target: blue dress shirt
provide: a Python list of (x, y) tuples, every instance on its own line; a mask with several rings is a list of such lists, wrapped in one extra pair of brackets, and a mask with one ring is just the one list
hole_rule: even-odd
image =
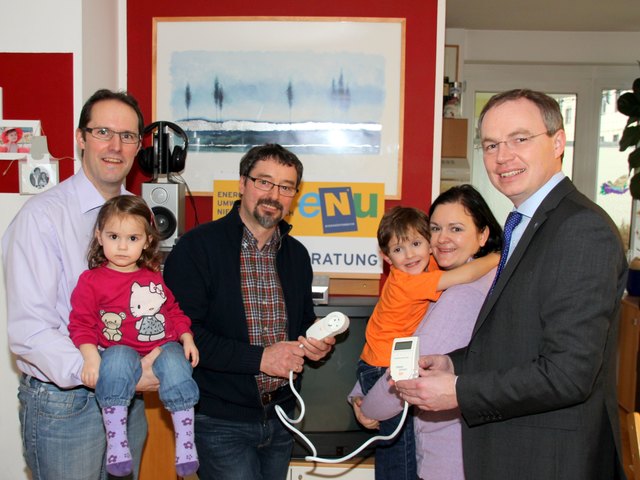
[[(6, 285), (8, 334), (10, 350), (17, 356), (17, 366), (21, 371), (42, 381), (55, 383), (60, 388), (74, 387), (82, 384), (80, 377), (83, 361), (79, 351), (70, 340), (67, 329), (71, 309), (70, 298), (79, 276), (87, 267), (87, 251), (93, 233), (98, 212), (105, 200), (81, 170), (57, 186), (30, 199), (25, 204), (7, 228), (2, 239), (3, 259)], [(127, 193), (123, 186), (122, 193)]]

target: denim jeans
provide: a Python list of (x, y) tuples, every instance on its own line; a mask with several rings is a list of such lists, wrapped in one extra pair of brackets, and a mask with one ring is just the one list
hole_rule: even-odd
[(214, 418), (201, 414), (195, 414), (195, 431), (196, 445), (200, 459), (199, 480), (285, 480), (287, 477), (293, 444), (293, 437), (277, 417), (263, 422), (249, 422), (233, 421)]
[[(101, 408), (128, 405), (135, 392), (135, 387), (142, 374), (141, 357), (134, 349), (126, 346), (118, 345), (107, 348), (101, 353), (102, 357), (98, 381), (96, 387), (96, 397)], [(161, 346), (162, 351), (152, 365), (153, 372), (160, 381), (159, 394), (160, 399), (167, 410), (171, 412), (186, 410), (192, 407), (198, 402), (199, 392), (197, 385), (192, 377), (192, 367), (185, 357), (183, 347), (178, 342), (169, 342)]]
[[(416, 480), (417, 474), (416, 447), (413, 420), (410, 409), (403, 427), (394, 439), (384, 442), (377, 443), (375, 451), (375, 480)], [(359, 359), (357, 371), (358, 380), (362, 390), (365, 395), (386, 372), (386, 367), (377, 367), (371, 366)], [(380, 422), (380, 435), (389, 435), (394, 431), (403, 415), (399, 414), (394, 417)]]
[[(42, 382), (30, 376), (22, 375), (18, 393), (20, 418), (24, 457), (34, 480), (103, 480), (107, 478), (104, 455), (106, 446), (102, 416), (93, 391), (83, 387), (66, 390), (61, 390), (53, 384)], [(128, 425), (129, 439), (133, 457), (134, 474), (127, 478), (137, 478), (143, 448), (147, 433), (147, 425), (142, 398), (136, 398), (131, 405)]]

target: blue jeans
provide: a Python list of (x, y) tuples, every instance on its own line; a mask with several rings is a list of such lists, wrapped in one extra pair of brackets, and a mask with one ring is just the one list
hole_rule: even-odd
[(195, 420), (195, 438), (200, 461), (198, 476), (199, 480), (283, 480), (287, 478), (294, 438), (277, 417), (263, 422), (244, 422), (219, 419), (196, 413)]
[[(135, 393), (135, 387), (142, 374), (141, 357), (134, 349), (121, 345), (116, 345), (108, 348), (102, 352), (102, 356), (98, 381), (96, 387), (96, 397), (101, 408), (116, 406), (127, 406)], [(171, 412), (186, 410), (193, 407), (197, 403), (199, 396), (199, 391), (196, 383), (192, 378), (192, 367), (185, 357), (183, 347), (178, 342), (169, 342), (161, 346), (162, 352), (155, 360), (152, 366), (154, 373), (160, 382), (159, 397), (166, 409)]]
[[(375, 480), (415, 480), (417, 476), (416, 448), (413, 419), (410, 408), (403, 427), (394, 439), (378, 443), (375, 450)], [(359, 359), (357, 371), (358, 380), (362, 390), (365, 395), (386, 372), (386, 367), (377, 367), (371, 366)], [(403, 415), (399, 414), (394, 417), (380, 422), (380, 435), (389, 435), (394, 431)]]
[[(104, 456), (106, 445), (102, 415), (93, 391), (84, 387), (62, 390), (50, 383), (44, 383), (30, 376), (22, 375), (18, 393), (20, 418), (24, 458), (32, 474), (33, 480), (103, 480), (107, 478)], [(137, 478), (143, 448), (147, 433), (147, 425), (142, 398), (136, 398), (131, 404), (128, 424), (129, 440), (133, 456), (134, 474), (130, 478)]]

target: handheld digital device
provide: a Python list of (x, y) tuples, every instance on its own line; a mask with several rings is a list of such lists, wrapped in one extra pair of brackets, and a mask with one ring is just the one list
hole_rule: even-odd
[(308, 328), (306, 332), (306, 337), (321, 340), (328, 337), (337, 335), (347, 330), (349, 326), (349, 318), (343, 313), (335, 311), (330, 313), (323, 318), (317, 321)]
[(391, 355), (390, 366), (390, 375), (394, 381), (412, 379), (418, 377), (419, 345), (419, 337), (403, 337), (394, 339)]
[[(375, 441), (389, 441), (398, 435), (407, 417), (409, 405), (405, 400), (401, 419), (393, 432), (385, 436), (378, 435), (369, 439), (353, 452), (340, 458), (323, 458), (317, 456), (317, 451), (314, 445), (304, 434), (293, 426), (304, 418), (305, 411), (304, 402), (293, 386), (293, 371), (289, 372), (289, 383), (294, 395), (299, 402), (301, 412), (297, 419), (290, 419), (279, 404), (274, 407), (278, 417), (289, 430), (300, 437), (311, 451), (312, 455), (304, 457), (306, 461), (325, 463), (341, 463), (352, 458)], [(418, 377), (418, 366), (419, 352), (418, 337), (405, 337), (394, 340), (391, 359), (391, 375), (394, 380), (410, 379)], [(334, 336), (346, 330), (349, 324), (349, 318), (340, 312), (332, 312), (325, 317), (315, 322), (306, 332), (307, 337), (322, 339), (330, 336)]]

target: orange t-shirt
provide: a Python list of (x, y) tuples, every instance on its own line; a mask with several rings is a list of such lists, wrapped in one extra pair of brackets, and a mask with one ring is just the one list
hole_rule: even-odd
[(382, 367), (389, 366), (392, 345), (395, 338), (411, 336), (419, 324), (427, 310), (430, 302), (437, 301), (441, 293), (436, 289), (443, 272), (439, 269), (432, 255), (426, 272), (415, 275), (406, 273), (392, 266), (388, 277), (384, 285), (379, 299), (367, 325), (366, 332), (366, 342), (361, 355), (361, 359), (371, 366)]

